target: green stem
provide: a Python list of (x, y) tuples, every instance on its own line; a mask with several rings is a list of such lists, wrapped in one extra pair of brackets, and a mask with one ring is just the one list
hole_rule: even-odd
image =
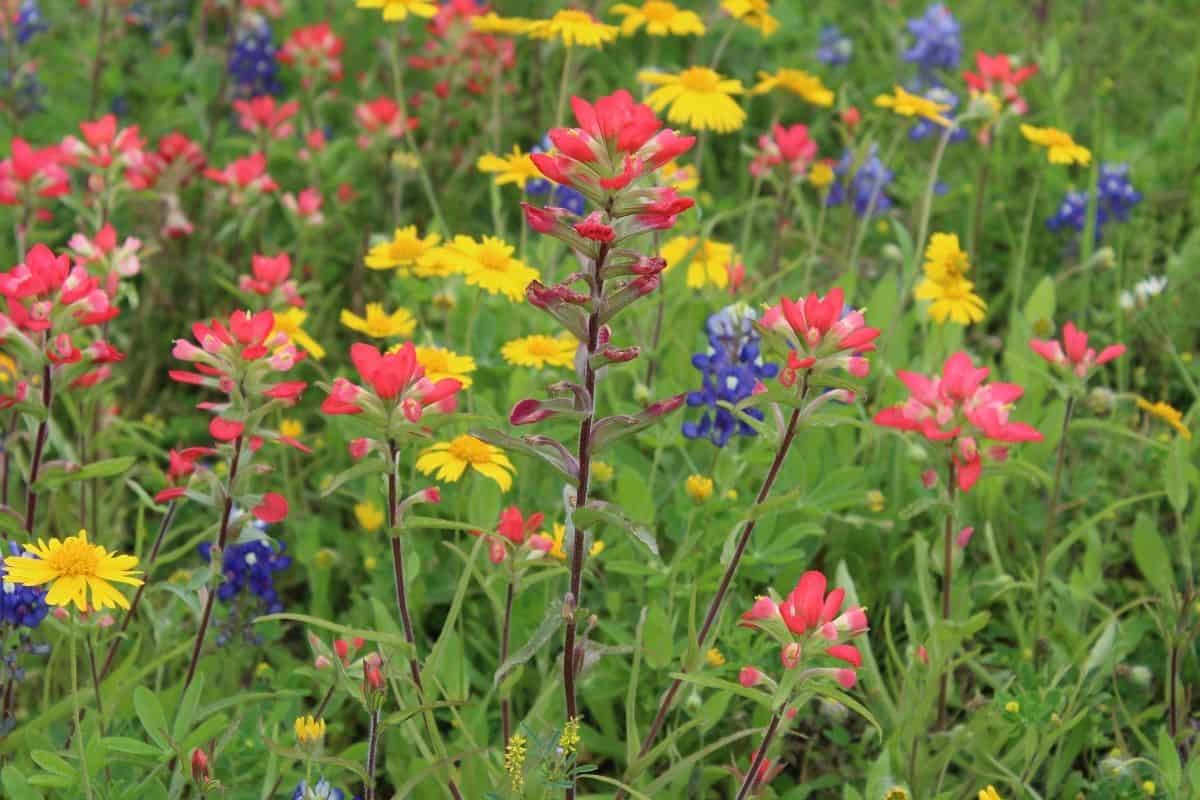
[(1033, 186), (1030, 192), (1030, 200), (1023, 227), (1021, 239), (1011, 281), (1012, 291), (1010, 302), (1010, 318), (1016, 313), (1023, 294), (1023, 288), (1029, 242), (1031, 237), (1033, 219), (1036, 212), (1037, 204), (1042, 178), (1042, 171), (1038, 170), (1035, 174)]
[(77, 747), (79, 752), (81, 780), (86, 800), (91, 800), (92, 792), (87, 764), (85, 743), (81, 728), (82, 722), (81, 706), (79, 701), (77, 656), (75, 639), (77, 632), (73, 626), (69, 634), (70, 650), (70, 667), (73, 716), (76, 733)]
[(1073, 414), (1077, 397), (1073, 394), (1067, 398), (1056, 454), (1056, 462), (1041, 537), (1035, 592), (1036, 613), (1035, 618), (1035, 635), (1033, 644), (1035, 657), (1042, 637), (1048, 558), (1051, 551), (1064, 470), (1069, 427)]
[(567, 100), (573, 49), (568, 47), (564, 47), (564, 56), (556, 109), (555, 122), (555, 127), (561, 127), (564, 120)]
[[(945, 127), (938, 143), (931, 161), (929, 176), (923, 196), (918, 227), (918, 233), (909, 266), (909, 275), (915, 277), (916, 266), (921, 260), (928, 234), (934, 196), (941, 163), (951, 136), (957, 128), (957, 121)], [(907, 295), (908, 289), (907, 282), (905, 288)]]

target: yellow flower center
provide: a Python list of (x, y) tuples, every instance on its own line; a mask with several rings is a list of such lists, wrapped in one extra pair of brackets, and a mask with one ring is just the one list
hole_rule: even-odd
[(85, 541), (75, 537), (69, 537), (57, 548), (50, 551), (45, 559), (53, 573), (60, 577), (96, 576), (100, 560), (98, 549)]
[(410, 261), (414, 260), (423, 254), (424, 247), (422, 243), (419, 239), (406, 237), (393, 240), (388, 246), (389, 255), (396, 260)]
[(476, 260), (485, 269), (498, 272), (507, 272), (509, 268), (511, 259), (509, 254), (504, 247), (485, 244), (478, 251)]
[(589, 25), (595, 23), (594, 19), (586, 12), (578, 10), (563, 10), (556, 13), (553, 18), (554, 22), (561, 24)]
[(455, 459), (466, 462), (473, 465), (478, 464), (492, 464), (493, 458), (490, 446), (486, 443), (467, 434), (456, 438), (451, 442), (448, 451)]
[(653, 22), (670, 22), (678, 13), (678, 9), (673, 3), (660, 0), (650, 0), (643, 5), (642, 13), (645, 18)]
[(680, 73), (678, 80), (679, 84), (689, 91), (699, 93), (716, 93), (721, 79), (718, 73), (706, 67), (692, 67)]
[(527, 342), (527, 352), (538, 357), (547, 358), (557, 355), (560, 345), (553, 339), (549, 337), (531, 337)]

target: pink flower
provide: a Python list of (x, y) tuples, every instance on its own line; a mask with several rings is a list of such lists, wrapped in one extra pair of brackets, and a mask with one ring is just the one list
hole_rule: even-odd
[(263, 495), (259, 504), (251, 509), (251, 513), (260, 521), (270, 524), (281, 522), (286, 518), (289, 512), (289, 507), (286, 499), (280, 494), (271, 492)]
[(232, 441), (241, 436), (244, 431), (244, 423), (234, 420), (229, 420), (219, 417), (215, 417), (210, 421), (209, 430), (214, 439), (224, 442)]
[(738, 680), (741, 685), (746, 688), (751, 688), (756, 686), (764, 680), (764, 674), (753, 666), (745, 666), (739, 672)]
[(807, 126), (799, 124), (786, 127), (776, 124), (770, 134), (763, 134), (758, 140), (759, 150), (750, 164), (749, 169), (752, 176), (759, 177), (775, 167), (783, 166), (791, 177), (800, 178), (807, 172), (808, 167), (817, 156), (817, 144), (809, 135)]
[(836, 368), (844, 369), (857, 377), (868, 375), (869, 365), (863, 354), (875, 350), (874, 340), (879, 336), (880, 330), (866, 326), (863, 312), (845, 307), (843, 289), (835, 288), (822, 298), (815, 293), (794, 302), (782, 297), (780, 304), (767, 310), (761, 320), (762, 326), (782, 337), (790, 349), (787, 367), (780, 376), (784, 385), (791, 385), (798, 370), (826, 370)]
[(279, 187), (266, 171), (266, 157), (261, 151), (236, 160), (223, 169), (208, 168), (205, 172), (207, 178), (230, 189), (230, 200), (233, 205), (241, 205), (247, 197), (262, 194), (275, 192)]
[(388, 97), (381, 97), (360, 103), (355, 107), (355, 118), (365, 135), (359, 138), (359, 146), (364, 148), (369, 145), (373, 137), (380, 136), (391, 139), (401, 138), (407, 130), (414, 130), (419, 124), (416, 117), (409, 117), (395, 101)]
[(964, 71), (963, 76), (965, 81), (974, 92), (998, 95), (1001, 100), (1012, 108), (1015, 113), (1021, 115), (1026, 113), (1027, 105), (1019, 90), (1019, 86), (1038, 72), (1037, 64), (1028, 65), (1014, 71), (1008, 56), (1004, 54), (990, 55), (978, 50), (976, 56), (977, 73)]
[(311, 225), (320, 225), (325, 221), (322, 212), (323, 198), (318, 188), (309, 187), (296, 194), (290, 192), (283, 194), (282, 203), (291, 213), (295, 214), (302, 220)]
[(299, 102), (293, 101), (277, 104), (276, 99), (268, 94), (247, 100), (235, 100), (232, 105), (239, 116), (239, 123), (242, 129), (254, 135), (260, 135), (274, 139), (283, 139), (291, 136), (295, 129), (290, 121), (299, 110)]
[(1073, 323), (1068, 322), (1063, 326), (1063, 341), (1034, 339), (1030, 341), (1030, 347), (1047, 362), (1058, 367), (1070, 369), (1078, 378), (1085, 379), (1094, 368), (1112, 361), (1125, 353), (1126, 347), (1122, 344), (1116, 344), (1106, 347), (1097, 354), (1093, 348), (1088, 347), (1088, 335), (1075, 327)]
[(984, 384), (990, 370), (975, 367), (967, 353), (958, 352), (946, 359), (941, 376), (928, 376), (900, 370), (896, 375), (910, 391), (910, 398), (904, 403), (881, 410), (874, 418), (875, 424), (919, 433), (929, 440), (948, 443), (951, 457), (957, 473), (957, 485), (963, 491), (969, 491), (980, 476), (985, 455), (993, 460), (1003, 460), (1008, 454), (1005, 446), (991, 447), (985, 452), (978, 440), (989, 439), (1007, 444), (1043, 440), (1042, 434), (1027, 424), (1008, 420), (1014, 402), (1022, 396), (1024, 389), (1014, 384), (1000, 383)]
[(344, 48), (344, 41), (333, 32), (328, 22), (322, 22), (296, 29), (282, 45), (277, 55), (277, 59), (286, 65), (298, 67), (302, 73), (304, 82), (309, 85), (316, 77), (323, 76), (334, 82), (342, 80), (343, 70), (340, 58)]

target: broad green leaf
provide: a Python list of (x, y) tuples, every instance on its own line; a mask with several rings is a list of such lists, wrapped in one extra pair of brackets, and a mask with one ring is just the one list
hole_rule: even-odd
[(137, 459), (133, 455), (97, 461), (82, 467), (71, 465), (56, 466), (47, 470), (39, 476), (34, 488), (40, 492), (54, 489), (71, 482), (77, 482), (97, 478), (106, 478), (122, 474), (131, 468)]
[(671, 663), (674, 655), (673, 648), (673, 629), (669, 618), (662, 604), (655, 604), (650, 607), (646, 617), (645, 632), (643, 640), (643, 653), (647, 666), (653, 669), (662, 669)]
[(1151, 518), (1147, 514), (1139, 513), (1136, 519), (1133, 531), (1132, 545), (1134, 560), (1143, 575), (1161, 598), (1165, 599), (1172, 596), (1174, 589), (1174, 576), (1171, 559), (1168, 551)]
[(149, 689), (144, 686), (138, 686), (134, 691), (134, 709), (144, 728), (153, 741), (163, 749), (170, 749), (167, 737), (168, 727), (163, 709), (157, 696)]
[(172, 737), (177, 742), (183, 739), (192, 726), (202, 694), (205, 681), (203, 674), (197, 674), (194, 681), (186, 690), (181, 698), (172, 729)]

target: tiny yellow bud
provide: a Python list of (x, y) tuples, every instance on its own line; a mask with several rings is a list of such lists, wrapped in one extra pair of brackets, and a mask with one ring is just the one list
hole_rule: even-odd
[(281, 421), (279, 429), (280, 435), (292, 439), (297, 439), (304, 434), (304, 427), (302, 422), (293, 418), (288, 418)]
[(724, 495), (724, 499), (731, 501), (736, 501), (739, 496), (737, 490), (731, 488), (726, 491)]
[(368, 501), (355, 504), (354, 511), (355, 516), (360, 527), (366, 532), (371, 533), (378, 531), (384, 522), (384, 512), (375, 503)]
[(703, 476), (694, 473), (685, 480), (685, 488), (688, 495), (694, 502), (698, 504), (703, 503), (710, 499), (713, 493), (714, 487), (714, 483), (711, 478)]
[(1150, 780), (1147, 780), (1142, 783), (1141, 787), (1144, 793), (1149, 796), (1155, 795), (1157, 788), (1155, 782)]
[(369, 572), (374, 571), (378, 565), (378, 562), (376, 558), (372, 556), (368, 556), (364, 558), (363, 564), (365, 569)]
[(880, 513), (884, 510), (886, 503), (885, 495), (879, 490), (871, 489), (866, 494), (866, 502), (869, 509), (875, 513)]
[(810, 168), (808, 177), (811, 185), (818, 189), (823, 189), (831, 184), (835, 178), (835, 174), (832, 168), (826, 162), (818, 161)]
[(612, 480), (614, 473), (613, 467), (606, 462), (600, 461), (593, 461), (591, 464), (591, 477), (601, 483), (606, 483)]
[(272, 667), (268, 662), (262, 661), (257, 664), (255, 668), (255, 675), (261, 677), (267, 675), (272, 671)]
[(1018, 714), (1020, 711), (1020, 706), (1018, 702), (1014, 700), (1010, 700), (1005, 704), (1004, 709), (1007, 713), (1014, 714)]
[(326, 729), (326, 724), (323, 719), (309, 715), (296, 718), (294, 725), (294, 730), (297, 741), (301, 746), (309, 747), (318, 745), (324, 737)]
[(716, 668), (723, 666), (727, 662), (724, 656), (718, 648), (712, 647), (706, 653), (706, 661), (709, 666)]
[(331, 548), (321, 548), (314, 556), (314, 564), (319, 568), (325, 569), (331, 567), (337, 559), (336, 554)]

